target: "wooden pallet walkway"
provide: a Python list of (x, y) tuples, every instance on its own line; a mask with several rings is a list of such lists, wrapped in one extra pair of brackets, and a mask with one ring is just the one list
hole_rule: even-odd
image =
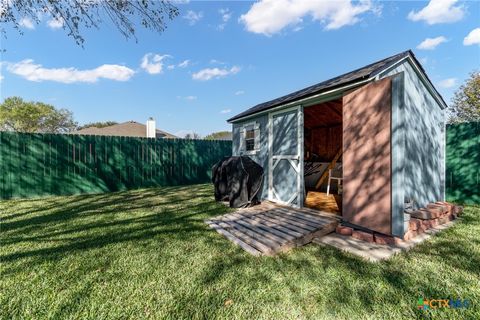
[(251, 208), (240, 209), (233, 213), (220, 216), (206, 220), (205, 221), (209, 226), (251, 254), (256, 256), (263, 255), (273, 255), (280, 252), (284, 252), (292, 248), (302, 246), (311, 242), (313, 238), (321, 237), (334, 231), (341, 218), (328, 213), (306, 208), (295, 208), (277, 205), (269, 202), (263, 202), (262, 204)]

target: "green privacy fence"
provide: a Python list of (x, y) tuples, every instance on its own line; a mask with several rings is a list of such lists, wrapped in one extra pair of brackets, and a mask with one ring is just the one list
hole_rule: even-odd
[(471, 122), (469, 123), (452, 124), (447, 126), (446, 145), (446, 196), (448, 201), (470, 204), (480, 204), (480, 122)]
[(156, 139), (125, 137), (50, 134), (36, 134), (0, 132), (0, 199), (41, 196), (104, 192), (154, 186), (167, 186), (210, 182), (211, 166), (223, 157), (231, 155), (232, 146), (230, 141), (185, 140), (181, 139)]

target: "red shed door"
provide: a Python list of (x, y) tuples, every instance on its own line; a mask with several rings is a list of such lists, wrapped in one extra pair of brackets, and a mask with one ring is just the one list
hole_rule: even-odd
[(391, 234), (391, 79), (387, 78), (366, 85), (344, 96), (343, 101), (343, 201), (342, 216), (348, 222), (385, 234)]

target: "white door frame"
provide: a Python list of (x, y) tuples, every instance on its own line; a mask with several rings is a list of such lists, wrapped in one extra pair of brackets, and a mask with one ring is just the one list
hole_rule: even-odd
[[(304, 164), (303, 166), (304, 158), (304, 129), (303, 108), (302, 104), (277, 111), (268, 113), (268, 125), (267, 123), (268, 131), (268, 199), (273, 202), (298, 207), (303, 207), (304, 197), (304, 176)], [(297, 154), (293, 155), (273, 155), (273, 116), (280, 114), (290, 112), (295, 110), (297, 111)], [(290, 164), (296, 172), (297, 176), (297, 193), (292, 195), (288, 201), (281, 201), (275, 191), (273, 184), (273, 171), (280, 161), (281, 160), (288, 160)], [(297, 204), (292, 204), (292, 201), (297, 197)], [(297, 164), (293, 163), (297, 160)]]

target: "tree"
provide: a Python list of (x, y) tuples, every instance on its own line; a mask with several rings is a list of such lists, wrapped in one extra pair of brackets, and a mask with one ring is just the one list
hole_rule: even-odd
[(77, 130), (79, 130), (91, 127), (101, 128), (108, 127), (119, 123), (115, 121), (105, 121), (103, 122), (95, 122), (87, 123), (81, 126), (77, 127)]
[(135, 0), (131, 1), (123, 0), (104, 0), (100, 1), (94, 0), (60, 1), (54, 0), (17, 0), (13, 1), (1, 1), (0, 30), (6, 37), (5, 24), (13, 25), (21, 34), (20, 23), (23, 19), (27, 19), (38, 24), (42, 16), (46, 14), (63, 24), (63, 28), (79, 45), (83, 45), (84, 39), (80, 32), (81, 27), (90, 28), (94, 27), (98, 29), (105, 18), (109, 19), (120, 33), (128, 39), (132, 37), (136, 40), (136, 21), (143, 27), (161, 33), (166, 29), (166, 19), (173, 20), (180, 12), (169, 0)]
[(64, 109), (57, 109), (51, 105), (46, 104), (39, 102), (27, 102), (19, 97), (8, 97), (0, 106), (0, 130), (26, 132), (49, 133), (63, 133), (71, 131), (75, 129), (77, 124), (73, 119), (73, 115), (71, 111)]
[(480, 121), (480, 71), (473, 71), (468, 79), (459, 88), (455, 93), (448, 111), (448, 122), (452, 123), (461, 122)]
[(203, 139), (208, 140), (232, 140), (232, 135), (231, 131), (220, 131), (218, 132), (214, 132), (204, 137), (206, 138)]
[(191, 133), (189, 133), (185, 135), (184, 139), (201, 139), (201, 138), (200, 134), (193, 132)]

